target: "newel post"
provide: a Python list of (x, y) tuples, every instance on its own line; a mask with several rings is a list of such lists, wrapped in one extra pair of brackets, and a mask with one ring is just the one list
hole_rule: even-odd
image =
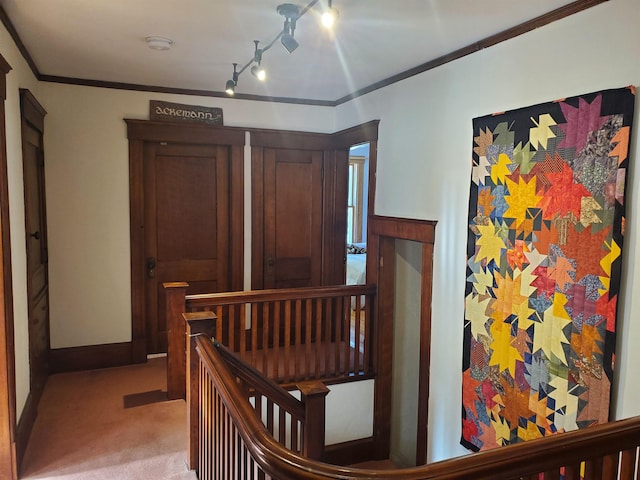
[(322, 460), (324, 455), (325, 435), (325, 399), (330, 390), (321, 381), (311, 381), (298, 384), (296, 386), (301, 393), (301, 400), (305, 407), (305, 418), (303, 432), (303, 446), (302, 455), (310, 459), (317, 460)]
[(189, 285), (185, 282), (163, 283), (166, 302), (167, 346), (167, 395), (169, 400), (185, 398), (186, 384), (186, 349), (185, 334), (186, 330), (182, 314), (185, 310), (186, 301), (185, 303), (186, 291)]
[(213, 312), (207, 311), (201, 312), (183, 313), (182, 316), (186, 326), (187, 341), (189, 346), (187, 350), (187, 377), (186, 381), (187, 425), (189, 442), (187, 463), (190, 470), (197, 470), (198, 463), (199, 441), (199, 358), (196, 349), (196, 337), (201, 334), (210, 337), (214, 334), (216, 316)]

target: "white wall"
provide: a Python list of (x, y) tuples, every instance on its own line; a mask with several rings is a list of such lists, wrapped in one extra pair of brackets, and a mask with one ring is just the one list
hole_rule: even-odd
[[(637, 0), (613, 0), (467, 57), (361, 97), (336, 108), (337, 130), (373, 119), (380, 120), (375, 214), (437, 220), (434, 260), (433, 312), (429, 422), (429, 459), (433, 461), (466, 454), (460, 445), (461, 373), (468, 198), (472, 147), (472, 119), (478, 116), (599, 90), (640, 84), (640, 63), (637, 56), (640, 43), (640, 5)], [(639, 160), (638, 143), (640, 128), (637, 105), (631, 153), (633, 157), (628, 179), (627, 226), (623, 260), (625, 265), (620, 300), (614, 410), (617, 419), (640, 414), (640, 385), (632, 369), (640, 363), (640, 350), (634, 347), (640, 340), (640, 324), (637, 320), (640, 300), (634, 293), (640, 284), (640, 258), (638, 254), (640, 169), (633, 163)]]
[(416, 453), (419, 374), (420, 338), (422, 247), (420, 243), (396, 239), (394, 315), (398, 320), (394, 327), (392, 402), (391, 433), (391, 458), (399, 467), (415, 467)]
[(12, 68), (7, 77), (6, 118), (6, 140), (10, 221), (14, 325), (16, 390), (16, 406), (18, 416), (22, 412), (29, 390), (28, 322), (26, 279), (26, 249), (22, 154), (19, 88), (29, 89), (42, 104), (46, 106), (42, 100), (38, 83), (7, 31), (0, 25), (0, 53)]

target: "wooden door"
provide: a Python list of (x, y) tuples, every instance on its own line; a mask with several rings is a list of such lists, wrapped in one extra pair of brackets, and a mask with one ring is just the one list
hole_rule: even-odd
[(44, 111), (31, 94), (27, 91), (21, 91), (22, 139), (26, 240), (29, 348), (30, 370), (30, 390), (35, 399), (39, 399), (48, 375), (49, 349), (49, 309), (47, 233), (45, 199), (45, 184), (43, 142)]
[(323, 152), (315, 150), (273, 149), (265, 149), (264, 154), (264, 288), (288, 288), (320, 285), (322, 277), (323, 198)]
[(229, 150), (227, 146), (149, 143), (144, 146), (144, 224), (145, 298), (147, 353), (167, 352), (167, 331), (162, 283), (167, 282), (186, 281), (190, 285), (188, 294), (225, 291), (229, 289)]

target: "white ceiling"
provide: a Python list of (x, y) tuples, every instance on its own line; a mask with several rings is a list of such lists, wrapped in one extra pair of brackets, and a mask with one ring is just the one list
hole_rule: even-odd
[[(252, 59), (255, 39), (264, 46), (282, 30), (284, 19), (276, 12), (277, 0), (0, 0), (5, 11), (41, 75), (182, 89), (222, 92), (226, 81), (231, 77), (233, 61), (243, 65)], [(278, 42), (264, 56), (263, 63), (270, 75), (266, 83), (258, 82), (247, 70), (240, 76), (237, 91), (243, 94), (334, 101), (370, 85), (571, 3), (566, 0), (333, 0), (333, 4), (340, 12), (339, 22), (332, 36), (322, 28), (316, 18), (325, 0), (320, 0), (298, 23), (295, 35), (300, 47), (290, 55)], [(155, 51), (148, 48), (144, 38), (151, 35), (169, 37), (175, 42), (170, 51)]]

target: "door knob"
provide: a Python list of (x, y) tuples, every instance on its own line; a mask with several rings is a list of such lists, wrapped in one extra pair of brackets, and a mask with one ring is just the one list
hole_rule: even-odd
[(272, 257), (268, 257), (266, 262), (268, 267), (273, 267), (275, 264), (275, 259)]
[(30, 234), (30, 236), (37, 240), (41, 239), (40, 238), (40, 232), (38, 231), (35, 232)]
[(148, 278), (155, 278), (156, 260), (154, 257), (149, 257), (147, 260), (147, 265), (146, 263), (147, 268), (147, 272)]

